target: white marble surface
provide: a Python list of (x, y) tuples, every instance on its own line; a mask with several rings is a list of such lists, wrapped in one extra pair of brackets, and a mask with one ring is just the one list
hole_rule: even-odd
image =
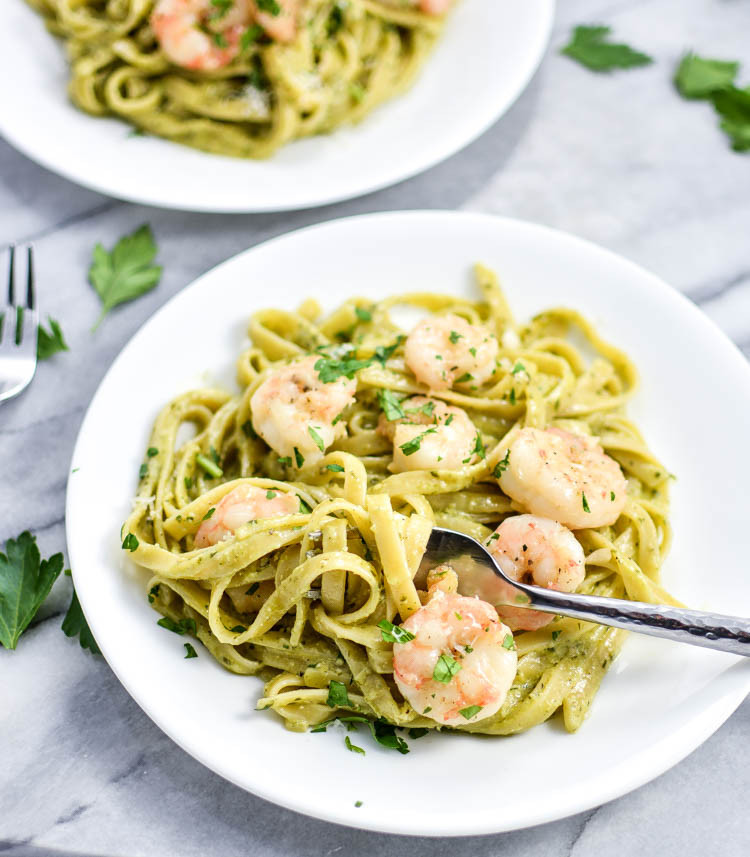
[[(205, 216), (139, 208), (82, 190), (32, 164), (0, 140), (0, 249), (12, 242), (35, 241), (42, 306), (62, 322), (72, 352), (42, 365), (29, 392), (0, 410), (0, 542), (28, 527), (36, 533), (44, 553), (64, 549), (64, 491), (73, 443), (87, 403), (115, 355), (138, 327), (177, 290), (219, 261), (266, 238), (315, 221), (372, 210), (427, 207), (495, 212), (545, 223), (594, 240), (646, 266), (695, 300), (750, 357), (750, 155), (732, 154), (707, 105), (680, 100), (669, 84), (675, 63), (686, 47), (713, 56), (744, 60), (750, 82), (750, 4), (742, 0), (562, 0), (550, 51), (534, 81), (510, 112), (480, 140), (439, 167), (397, 187), (355, 201), (318, 210), (263, 216)], [(60, 579), (46, 605), (14, 654), (0, 649), (0, 853), (38, 856), (53, 848), (76, 854), (319, 857), (338, 854), (441, 857), (513, 855), (675, 855), (713, 853), (734, 857), (750, 854), (750, 827), (747, 818), (749, 701), (691, 757), (652, 783), (599, 809), (556, 823), (516, 833), (459, 840), (405, 839), (355, 831), (303, 818), (248, 795), (203, 768), (167, 739), (130, 699), (102, 659), (92, 657), (58, 629), (71, 584)], [(156, 291), (114, 312), (94, 336), (89, 331), (99, 303), (84, 277), (91, 249), (98, 239), (107, 244), (145, 220), (153, 224), (166, 273)], [(609, 23), (618, 35), (659, 58), (653, 67), (598, 77), (556, 54), (572, 24)]]

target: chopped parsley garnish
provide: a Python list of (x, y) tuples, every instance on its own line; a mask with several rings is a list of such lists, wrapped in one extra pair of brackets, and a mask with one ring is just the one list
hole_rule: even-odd
[(217, 47), (224, 48), (228, 48), (228, 43), (223, 33), (218, 32), (212, 34), (212, 38), (214, 43)]
[(125, 537), (122, 543), (122, 549), (127, 550), (133, 552), (137, 549), (139, 545), (139, 541), (137, 537), (132, 533), (128, 533)]
[(216, 511), (215, 507), (213, 507), (208, 509), (208, 510), (203, 517), (202, 520), (207, 520), (211, 518), (215, 512)]
[(303, 498), (298, 495), (298, 498), (300, 506), (300, 513), (305, 514), (309, 514), (312, 512), (312, 508), (307, 504)]
[(510, 392), (509, 399), (510, 404), (513, 406), (516, 404), (516, 395), (515, 388), (513, 387)]
[(393, 421), (405, 417), (405, 412), (402, 407), (401, 403), (403, 397), (387, 389), (379, 389), (377, 393), (379, 404), (388, 421)]
[(483, 706), (477, 705), (472, 705), (460, 710), (459, 709), (459, 714), (467, 720), (469, 720), (481, 711)]
[(612, 31), (608, 26), (576, 26), (570, 41), (560, 52), (568, 56), (593, 71), (602, 72), (608, 72), (614, 69), (624, 69), (651, 64), (653, 60), (650, 56), (636, 50), (625, 44), (605, 41), (607, 37)]
[(344, 684), (335, 680), (331, 680), (329, 684), (329, 690), (326, 702), (329, 707), (353, 707), (348, 695), (346, 687)]
[(256, 582), (252, 583), (245, 593), (247, 595), (252, 595), (259, 589), (260, 583), (256, 581)]
[(610, 494), (610, 500), (613, 501), (615, 500), (616, 496), (614, 491), (611, 491)]
[(513, 636), (512, 634), (506, 634), (502, 644), (503, 648), (510, 650), (514, 650), (516, 647)]
[(363, 805), (363, 801), (359, 800), (354, 803), (355, 808), (358, 808), (362, 806)]
[(19, 638), (36, 614), (63, 568), (63, 554), (58, 553), (45, 560), (41, 559), (35, 536), (25, 530), (15, 539), (7, 539), (5, 546), (6, 554), (0, 553), (0, 642), (6, 649), (15, 649)]
[(552, 641), (556, 641), (557, 640), (561, 633), (561, 631), (559, 630), (555, 630), (551, 632)]
[(477, 349), (475, 347), (471, 347), (470, 346), (469, 351), (473, 357), (476, 357), (477, 353)]
[(184, 645), (186, 652), (185, 659), (197, 658), (197, 653), (193, 646), (189, 643), (185, 643)]
[(184, 478), (184, 484), (187, 491), (191, 490), (193, 486), (193, 478), (188, 476)]
[(279, 463), (285, 466), (291, 466), (292, 462), (292, 461), (291, 457), (286, 456), (288, 457), (280, 457), (277, 459), (278, 463)]
[(582, 505), (583, 509), (586, 513), (590, 513), (590, 509), (586, 496), (584, 492), (582, 492)]
[(465, 383), (472, 380), (474, 376), (467, 372), (460, 377), (456, 380), (456, 383)]
[(268, 489), (266, 493), (266, 499), (274, 499), (276, 496), (276, 492), (272, 490)]
[[(480, 459), (486, 459), (486, 451), (482, 439), (481, 434), (477, 431), (475, 438), (474, 446), (472, 450), (472, 454), (476, 454)], [(470, 458), (465, 460), (470, 461)]]
[(473, 652), (475, 650), (470, 645), (466, 645), (464, 648), (466, 654), (469, 654)]
[(259, 11), (268, 13), (273, 16), (278, 16), (281, 12), (281, 7), (277, 1), (278, 0), (255, 0)]
[(325, 447), (324, 443), (318, 432), (311, 426), (309, 424), (307, 429), (308, 433), (315, 443), (321, 452), (325, 452)]
[(461, 666), (451, 655), (445, 654), (441, 654), (436, 663), (433, 672), (433, 679), (444, 684), (448, 684), (457, 673), (461, 670)]
[(328, 726), (337, 720), (347, 725), (347, 729), (356, 729), (356, 725), (361, 723), (368, 726), (373, 737), (381, 746), (396, 750), (402, 754), (407, 754), (410, 750), (405, 740), (396, 733), (396, 727), (383, 719), (371, 720), (360, 715), (348, 715), (340, 717), (335, 717), (314, 727), (310, 732), (326, 732)]
[(365, 755), (365, 750), (362, 748), (352, 743), (348, 735), (345, 738), (345, 745), (350, 751)]
[(407, 414), (417, 413), (421, 413), (429, 417), (433, 415), (435, 408), (435, 401), (430, 400), (417, 408), (408, 409), (404, 412)]
[(196, 464), (200, 466), (208, 475), (217, 478), (221, 477), (223, 474), (223, 470), (211, 459), (201, 453), (196, 455)]
[(392, 345), (386, 347), (382, 346), (377, 346), (374, 355), (374, 359), (378, 361), (384, 367), (386, 362), (396, 350), (404, 339), (404, 335), (399, 335), (396, 340)]
[(525, 372), (526, 370), (524, 365), (518, 360), (511, 371), (511, 374), (514, 375), (518, 374), (520, 372)]
[(232, 632), (240, 634), (245, 632), (248, 628), (246, 626), (240, 625), (238, 624), (228, 629)]
[(165, 616), (156, 622), (160, 626), (179, 635), (183, 635), (187, 633), (196, 634), (197, 628), (195, 620), (191, 618), (182, 618), (176, 622), (169, 617)]
[(429, 733), (429, 729), (422, 727), (411, 727), (408, 731), (409, 737), (413, 739), (418, 739)]
[(682, 96), (689, 99), (702, 99), (709, 98), (714, 92), (733, 86), (740, 64), (734, 61), (725, 61), (700, 57), (692, 53), (687, 53), (682, 59), (675, 74), (674, 81), (676, 87)]
[(297, 447), (293, 448), (294, 453), (295, 461), (297, 468), (301, 468), (304, 463), (304, 458)]
[(75, 588), (73, 591), (71, 602), (62, 623), (61, 627), (66, 636), (71, 637), (79, 636), (79, 645), (85, 649), (89, 649), (93, 655), (102, 654), (89, 627), (80, 605)]
[(407, 630), (384, 619), (377, 624), (381, 630), (382, 638), (384, 642), (399, 643), (406, 643), (416, 638), (415, 635)]
[(436, 429), (430, 428), (410, 440), (399, 446), (405, 456), (409, 456), (417, 452), (420, 448), (422, 440), (425, 436), (436, 432)]
[(264, 31), (261, 25), (253, 24), (244, 31), (240, 39), (240, 48), (241, 52), (245, 52), (263, 35)]
[(327, 464), (325, 468), (333, 472), (345, 472), (345, 468), (340, 465), (336, 464)]
[(142, 479), (147, 475), (148, 471), (148, 466), (145, 462), (140, 465), (139, 472), (139, 477)]
[(210, 4), (217, 10), (215, 17), (222, 17), (227, 14), (234, 4), (234, 0), (210, 0)]
[(459, 339), (464, 337), (455, 330), (451, 330), (449, 337), (451, 343), (454, 344), (458, 343)]
[(361, 307), (358, 306), (354, 308), (355, 314), (359, 320), (364, 322), (368, 322), (372, 320), (372, 316), (371, 312)]
[(131, 234), (120, 238), (110, 253), (99, 243), (95, 246), (92, 255), (92, 263), (88, 273), (89, 281), (101, 299), (102, 307), (100, 316), (94, 327), (95, 330), (109, 311), (120, 304), (138, 297), (156, 286), (161, 278), (162, 268), (151, 264), (156, 256), (157, 250), (151, 229), (148, 225), (143, 225)]
[(248, 438), (257, 440), (258, 436), (254, 429), (251, 420), (246, 420), (241, 427), (243, 432)]
[(147, 450), (147, 457), (151, 458), (157, 455), (158, 455), (158, 449), (154, 447), (149, 447)]
[(319, 379), (324, 383), (332, 383), (342, 377), (353, 379), (356, 372), (373, 364), (371, 359), (360, 360), (351, 358), (338, 359), (325, 356), (317, 360), (313, 367), (317, 371)]
[(155, 584), (149, 591), (148, 595), (148, 599), (149, 603), (153, 603), (155, 599), (158, 595), (160, 590), (160, 584)]
[(444, 424), (445, 426), (449, 426), (452, 422), (453, 420), (455, 415), (451, 413), (446, 419)]
[(462, 615), (459, 613), (455, 611), (454, 610), (454, 614), (459, 621), (463, 620), (462, 619)]
[(327, 35), (330, 37), (334, 35), (340, 30), (344, 23), (345, 9), (346, 8), (342, 2), (337, 2), (331, 11), (326, 26)]
[(510, 449), (508, 449), (504, 457), (501, 461), (497, 463), (493, 471), (493, 476), (496, 478), (500, 478), (501, 474), (507, 470), (509, 463)]
[(65, 342), (61, 328), (58, 322), (48, 316), (49, 333), (40, 322), (38, 326), (37, 349), (37, 359), (41, 361), (47, 359), (56, 353), (69, 350)]

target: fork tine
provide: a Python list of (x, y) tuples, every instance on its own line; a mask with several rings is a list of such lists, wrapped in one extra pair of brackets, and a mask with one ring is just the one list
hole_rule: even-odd
[(15, 276), (14, 272), (15, 268), (15, 245), (10, 245), (9, 252), (9, 272), (8, 295), (8, 302), (12, 307), (15, 303), (14, 296), (14, 282)]
[(27, 248), (27, 307), (30, 309), (34, 309), (35, 304), (34, 281), (33, 248), (30, 244)]

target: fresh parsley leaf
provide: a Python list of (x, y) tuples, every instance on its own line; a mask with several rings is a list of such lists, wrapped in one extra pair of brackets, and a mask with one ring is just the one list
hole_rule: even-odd
[(37, 351), (37, 359), (41, 361), (47, 359), (56, 353), (69, 350), (65, 342), (62, 331), (58, 322), (48, 316), (49, 333), (40, 322), (38, 326)]
[(501, 461), (497, 463), (493, 471), (493, 477), (499, 479), (502, 473), (508, 468), (509, 464), (510, 449), (508, 449), (504, 457)]
[(362, 748), (352, 743), (348, 735), (345, 738), (345, 745), (350, 751), (365, 755), (365, 750)]
[(232, 632), (240, 634), (245, 632), (247, 629), (247, 627), (242, 625), (236, 625), (228, 629)]
[(417, 452), (420, 448), (422, 440), (425, 436), (436, 432), (436, 429), (430, 428), (416, 436), (410, 440), (399, 446), (405, 456), (409, 456)]
[(355, 807), (358, 808), (362, 806), (363, 805), (363, 801), (359, 800), (357, 800), (354, 804)]
[(590, 513), (590, 509), (586, 496), (584, 492), (582, 492), (582, 507), (585, 512)]
[(377, 395), (380, 406), (388, 421), (392, 421), (406, 417), (405, 412), (401, 404), (403, 397), (387, 389), (378, 389)]
[(259, 11), (268, 13), (273, 16), (278, 16), (281, 12), (281, 7), (277, 1), (278, 0), (255, 0)]
[(738, 152), (750, 151), (750, 90), (731, 86), (714, 93), (711, 98), (714, 108), (721, 118), (720, 128), (729, 136), (733, 149)]
[(132, 533), (128, 533), (123, 540), (122, 545), (122, 549), (127, 551), (133, 552), (137, 549), (139, 545), (139, 541), (137, 537)]
[(358, 306), (354, 308), (355, 314), (360, 321), (366, 322), (370, 322), (372, 319), (372, 315), (370, 311)]
[(272, 490), (268, 489), (266, 493), (266, 499), (274, 499), (276, 496), (276, 492)]
[(578, 26), (574, 29), (570, 42), (565, 47), (561, 49), (561, 53), (575, 60), (591, 70), (599, 72), (606, 72), (616, 69), (623, 69), (651, 64), (654, 60), (649, 56), (632, 48), (625, 44), (606, 41), (607, 36), (612, 32), (608, 26)]
[(392, 345), (386, 347), (382, 346), (377, 346), (374, 355), (374, 359), (381, 363), (382, 366), (385, 367), (386, 362), (393, 354), (404, 340), (406, 338), (402, 335), (399, 335), (396, 340)]
[(148, 595), (148, 599), (149, 603), (153, 603), (156, 597), (158, 597), (160, 589), (160, 584), (155, 584), (149, 591)]
[(561, 631), (559, 630), (555, 630), (551, 632), (552, 641), (556, 641), (557, 640), (561, 633)]
[(452, 344), (458, 343), (459, 339), (464, 337), (455, 330), (450, 331), (449, 339)]
[(304, 463), (304, 458), (297, 447), (293, 448), (295, 459), (295, 461), (297, 468), (301, 468)]
[(513, 635), (509, 633), (505, 637), (502, 644), (503, 648), (510, 650), (514, 650), (516, 647), (514, 640)]
[(474, 376), (467, 372), (457, 379), (455, 383), (466, 383), (474, 379)]
[(394, 725), (382, 720), (369, 721), (371, 732), (376, 741), (383, 746), (387, 748), (396, 750), (402, 754), (406, 754), (410, 751), (408, 745), (404, 739), (396, 733), (396, 729)]
[(204, 521), (210, 519), (216, 511), (215, 507), (213, 507), (208, 509), (208, 510), (205, 514), (202, 519)]
[(78, 636), (80, 645), (83, 649), (89, 649), (93, 655), (100, 655), (101, 651), (98, 646), (91, 632), (79, 603), (76, 591), (74, 588), (71, 602), (61, 626), (65, 636), (72, 637)]
[(277, 459), (278, 463), (279, 463), (285, 466), (291, 466), (292, 462), (292, 461), (291, 457), (278, 457)]
[(150, 458), (154, 457), (158, 455), (158, 449), (154, 447), (149, 447), (147, 450), (147, 457)]
[(185, 643), (184, 645), (186, 652), (184, 659), (198, 658), (197, 653), (194, 647), (189, 643)]
[(616, 497), (616, 496), (614, 491), (611, 491), (610, 494), (610, 499), (613, 503)]
[(342, 683), (332, 679), (329, 684), (329, 690), (326, 704), (331, 708), (339, 706), (348, 707), (353, 707), (348, 695), (346, 686)]
[(515, 406), (516, 402), (516, 395), (515, 388), (513, 387), (510, 392), (509, 399), (509, 401), (512, 406)]
[(687, 53), (682, 59), (675, 74), (674, 81), (676, 87), (682, 96), (689, 99), (704, 99), (710, 97), (712, 93), (733, 85), (739, 69), (739, 63), (699, 57), (692, 53)]
[(408, 731), (409, 737), (413, 739), (417, 739), (422, 737), (429, 733), (429, 729), (422, 727), (411, 727)]
[(139, 470), (139, 478), (142, 479), (147, 475), (148, 471), (148, 466), (145, 462), (140, 465)]
[(451, 655), (445, 654), (441, 654), (435, 665), (432, 676), (434, 680), (443, 683), (448, 684), (457, 673), (461, 670), (461, 666)]
[(524, 365), (518, 360), (511, 371), (511, 374), (514, 375), (518, 374), (520, 372), (525, 372), (526, 370)]
[(210, 5), (216, 9), (215, 17), (222, 17), (227, 14), (234, 4), (234, 0), (210, 0)]
[(5, 546), (6, 554), (0, 553), (0, 642), (6, 649), (15, 649), (19, 638), (32, 620), (63, 568), (63, 557), (61, 553), (54, 554), (47, 560), (41, 560), (35, 537), (25, 530), (15, 540), (7, 539)]
[(454, 414), (451, 413), (445, 421), (444, 425), (448, 426), (452, 423), (454, 418)]
[(182, 618), (176, 622), (167, 615), (158, 620), (157, 624), (162, 627), (179, 635), (183, 635), (186, 633), (197, 634), (197, 627), (194, 619), (190, 618)]
[(459, 714), (467, 720), (469, 720), (481, 711), (483, 706), (477, 705), (472, 705), (460, 710), (459, 709)]
[(322, 439), (316, 430), (310, 425), (307, 426), (308, 433), (315, 443), (321, 452), (325, 452), (325, 445)]
[(333, 472), (345, 472), (345, 468), (337, 464), (327, 464), (325, 468)]
[(260, 585), (260, 583), (256, 581), (257, 582), (253, 582), (245, 593), (247, 595), (252, 595), (259, 589)]
[[(429, 400), (429, 401), (417, 408), (406, 409), (405, 414), (421, 413), (429, 417), (433, 415), (435, 408), (435, 403), (433, 400)], [(446, 426), (448, 423), (446, 420)]]
[(475, 438), (474, 446), (472, 450), (472, 454), (476, 454), (482, 460), (486, 458), (486, 451), (482, 439), (481, 434), (477, 431)]
[(327, 357), (322, 357), (314, 364), (314, 368), (318, 373), (319, 379), (324, 383), (332, 383), (342, 377), (352, 379), (356, 373), (361, 369), (369, 367), (372, 363), (372, 359), (361, 360), (350, 358), (339, 359)]
[(407, 630), (384, 619), (377, 624), (381, 630), (382, 638), (384, 642), (399, 643), (406, 643), (416, 638), (415, 635)]
[(109, 253), (100, 243), (96, 245), (92, 253), (92, 262), (88, 276), (91, 283), (102, 301), (102, 310), (94, 329), (98, 327), (106, 314), (117, 305), (135, 298), (154, 288), (158, 283), (162, 274), (162, 267), (151, 265), (157, 252), (150, 226), (145, 224), (132, 233), (121, 238)]
[(201, 453), (196, 455), (196, 463), (209, 475), (215, 478), (220, 478), (223, 474), (223, 470), (211, 459)]
[(241, 52), (245, 52), (263, 35), (264, 31), (261, 25), (253, 24), (244, 31), (240, 39), (240, 48)]

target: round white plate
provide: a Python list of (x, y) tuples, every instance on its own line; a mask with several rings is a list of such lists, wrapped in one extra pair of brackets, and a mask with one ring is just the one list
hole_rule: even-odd
[(519, 319), (560, 303), (580, 309), (595, 322), (603, 335), (634, 356), (643, 380), (631, 411), (655, 451), (676, 476), (673, 493), (674, 544), (663, 578), (673, 593), (692, 606), (750, 616), (750, 582), (743, 560), (750, 552), (745, 486), (750, 483), (750, 367), (732, 344), (698, 309), (656, 277), (593, 244), (536, 225), (479, 215), (442, 212), (377, 214), (330, 222), (269, 241), (222, 264), (177, 295), (137, 333), (112, 366), (91, 404), (76, 445), (68, 487), (67, 530), (70, 559), (80, 601), (102, 651), (123, 684), (151, 718), (189, 753), (232, 782), (278, 804), (327, 820), (373, 830), (422, 835), (461, 835), (501, 831), (549, 821), (603, 803), (653, 778), (693, 750), (729, 716), (750, 688), (750, 664), (722, 654), (633, 635), (604, 681), (587, 722), (576, 735), (566, 734), (556, 720), (511, 739), (438, 734), (411, 741), (411, 753), (403, 756), (375, 745), (361, 730), (352, 738), (367, 749), (364, 757), (346, 750), (342, 733), (293, 734), (271, 713), (253, 711), (261, 681), (224, 672), (200, 645), (198, 660), (183, 660), (183, 638), (162, 630), (146, 600), (142, 578), (120, 547), (119, 526), (127, 515), (153, 419), (168, 399), (195, 386), (224, 382), (232, 389), (236, 356), (245, 345), (246, 318), (260, 307), (293, 307), (312, 294), (330, 308), (354, 294), (376, 299), (391, 293), (424, 290), (476, 296), (470, 268), (479, 259), (496, 270)]
[(93, 118), (73, 107), (67, 97), (68, 70), (61, 45), (47, 33), (40, 18), (21, 0), (3, 0), (3, 25), (0, 30), (0, 131), (14, 146), (44, 166), (84, 186), (123, 199), (175, 209), (214, 212), (258, 212), (304, 208), (355, 197), (395, 183), (431, 167), (472, 142), (504, 113), (525, 87), (541, 59), (549, 37), (555, 0), (461, 0), (451, 17), (444, 34), (411, 91), (381, 107), (359, 125), (288, 145), (268, 161), (252, 161), (207, 154), (153, 137), (130, 136), (130, 127), (118, 120)]

